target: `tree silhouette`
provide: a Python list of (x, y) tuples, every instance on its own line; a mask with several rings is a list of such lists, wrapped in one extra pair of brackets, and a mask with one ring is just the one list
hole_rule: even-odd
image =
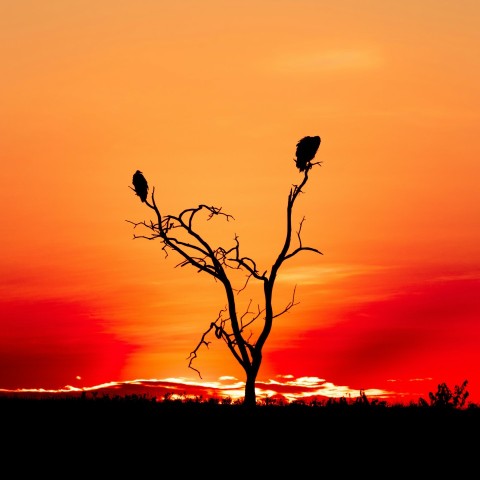
[[(134, 231), (138, 226), (149, 231), (146, 235), (134, 233), (134, 239), (141, 238), (151, 240), (159, 240), (166, 255), (173, 250), (183, 259), (177, 266), (191, 265), (199, 272), (209, 274), (222, 284), (226, 295), (227, 305), (209, 325), (202, 335), (199, 342), (189, 356), (189, 368), (193, 369), (201, 377), (200, 371), (193, 367), (193, 363), (202, 345), (208, 346), (211, 342), (206, 339), (212, 332), (218, 340), (223, 340), (236, 361), (241, 365), (246, 375), (244, 406), (251, 407), (256, 405), (255, 383), (262, 361), (262, 351), (271, 331), (274, 319), (284, 314), (295, 305), (295, 287), (290, 301), (280, 311), (273, 311), (273, 293), (276, 279), (282, 264), (304, 250), (322, 254), (319, 250), (302, 244), (301, 232), (305, 217), (300, 222), (296, 232), (297, 245), (292, 248), (292, 213), (295, 202), (308, 181), (311, 169), (322, 162), (311, 163), (320, 144), (319, 137), (311, 137), (318, 138), (318, 145), (314, 146), (307, 159), (299, 159), (297, 150), (296, 166), (304, 176), (299, 185), (293, 185), (289, 191), (286, 213), (286, 232), (283, 246), (270, 270), (261, 271), (253, 259), (241, 254), (239, 237), (235, 234), (232, 245), (228, 248), (211, 246), (197, 230), (196, 223), (202, 214), (206, 214), (206, 219), (210, 220), (214, 217), (222, 217), (228, 221), (234, 218), (217, 207), (201, 204), (194, 208), (185, 209), (178, 215), (163, 215), (156, 203), (154, 186), (149, 199), (139, 195), (141, 199), (155, 214), (155, 221), (128, 222), (134, 224)], [(263, 306), (258, 306), (256, 311), (250, 311), (250, 303), (244, 312), (239, 312), (235, 296), (245, 289), (251, 279), (261, 282), (263, 286)], [(246, 280), (240, 288), (235, 288), (230, 276), (239, 271), (245, 274)], [(258, 335), (253, 335), (251, 329), (254, 323), (260, 326)], [(133, 189), (138, 196), (138, 186), (134, 184)]]
[[(435, 393), (429, 392), (430, 405), (433, 407), (444, 408), (463, 408), (470, 393), (466, 389), (469, 380), (464, 380), (461, 385), (455, 385), (453, 392), (445, 382), (439, 384)], [(426, 403), (425, 400), (421, 399), (422, 403)]]

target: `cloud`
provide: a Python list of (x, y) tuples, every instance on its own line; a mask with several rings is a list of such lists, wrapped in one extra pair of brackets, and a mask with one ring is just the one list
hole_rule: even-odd
[(321, 73), (339, 71), (366, 70), (378, 67), (382, 61), (380, 55), (375, 51), (368, 49), (338, 49), (333, 50), (298, 52), (290, 52), (277, 57), (272, 62), (273, 68), (284, 73)]
[(345, 264), (327, 264), (312, 266), (308, 265), (296, 267), (286, 267), (278, 274), (277, 283), (283, 283), (309, 285), (329, 285), (333, 282), (356, 276), (371, 275), (387, 269), (388, 267), (373, 265)]
[[(296, 375), (320, 375), (336, 385), (347, 385), (353, 390), (374, 388), (389, 389), (388, 379), (396, 378), (408, 390), (412, 387), (404, 384), (412, 378), (429, 379), (429, 386), (436, 382), (458, 382), (477, 376), (476, 367), (480, 362), (480, 328), (478, 321), (480, 310), (480, 278), (472, 274), (451, 272), (446, 275), (437, 274), (416, 283), (398, 285), (398, 294), (375, 298), (361, 303), (340, 305), (334, 315), (335, 319), (327, 322), (320, 321), (322, 313), (318, 312), (319, 320), (315, 322), (319, 327), (298, 333), (288, 346), (265, 352), (265, 358), (272, 364), (275, 371), (289, 371)], [(423, 388), (419, 383), (416, 388)], [(414, 271), (411, 278), (415, 278)]]
[[(110, 397), (145, 396), (149, 398), (177, 400), (220, 398), (229, 398), (234, 401), (243, 399), (245, 391), (245, 382), (239, 381), (233, 377), (222, 377), (215, 381), (206, 382), (202, 381), (195, 381), (180, 377), (159, 379), (138, 379), (130, 381), (108, 382), (97, 385), (82, 388), (69, 385), (59, 389), (47, 389), (43, 388), (31, 389), (24, 388), (15, 390), (0, 389), (0, 393), (15, 394), (34, 397), (49, 395), (74, 396), (81, 394), (87, 394), (93, 397), (105, 395)], [(260, 380), (256, 381), (256, 393), (258, 402), (268, 398), (275, 398), (291, 402), (301, 400), (307, 402), (314, 399), (341, 398), (357, 398), (361, 393), (344, 386), (337, 386), (318, 377), (302, 377), (296, 378), (291, 375), (278, 375), (276, 379)], [(394, 392), (376, 389), (371, 389), (364, 392), (369, 398), (378, 397), (386, 398)]]
[(44, 388), (59, 388), (71, 382), (75, 384), (96, 383), (118, 378), (129, 356), (137, 347), (122, 340), (106, 330), (107, 320), (96, 311), (97, 307), (86, 302), (61, 299), (46, 299), (42, 300), (16, 300), (0, 302), (2, 317), (0, 324), (0, 388), (17, 388), (38, 386)]

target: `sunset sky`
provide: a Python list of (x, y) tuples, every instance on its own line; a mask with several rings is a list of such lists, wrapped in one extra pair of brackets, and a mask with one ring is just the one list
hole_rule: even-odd
[[(295, 285), (297, 306), (275, 320), (258, 378), (268, 393), (306, 390), (331, 396), (356, 395), (361, 390), (399, 402), (425, 397), (443, 381), (452, 387), (468, 380), (469, 400), (480, 404), (480, 3), (476, 0), (335, 1), (311, 0), (182, 0), (20, 1), (0, 0), (0, 136), (2, 225), (0, 243), (0, 389), (87, 388), (106, 383), (152, 379), (202, 385), (242, 385), (245, 374), (224, 345), (212, 335), (210, 347), (201, 349), (194, 364), (203, 377), (188, 367), (187, 358), (226, 303), (221, 285), (191, 267), (175, 268), (181, 259), (172, 253), (166, 259), (159, 243), (135, 238), (131, 222), (154, 219), (130, 188), (133, 172), (141, 170), (156, 193), (156, 201), (164, 215), (205, 204), (220, 207), (235, 220), (214, 219), (201, 227), (211, 244), (231, 247), (237, 234), (244, 254), (255, 259), (260, 270), (269, 270), (283, 245), (288, 191), (303, 178), (294, 164), (296, 142), (305, 135), (319, 135), (323, 139), (307, 184), (293, 211), (295, 231), (303, 217), (302, 242), (324, 253), (302, 252), (281, 267), (273, 301), (280, 310), (290, 301)], [(241, 294), (245, 302), (262, 303), (254, 288)]]

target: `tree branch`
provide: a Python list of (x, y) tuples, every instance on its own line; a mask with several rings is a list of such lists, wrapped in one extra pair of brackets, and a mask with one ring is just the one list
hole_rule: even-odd
[(300, 302), (295, 302), (295, 299), (296, 287), (295, 285), (293, 292), (291, 301), (287, 303), (283, 310), (273, 315), (273, 318), (279, 317), (287, 312), (296, 305), (300, 304), (298, 303)]

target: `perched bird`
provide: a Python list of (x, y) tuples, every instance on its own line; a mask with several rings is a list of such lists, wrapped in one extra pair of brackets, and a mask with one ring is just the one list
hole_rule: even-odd
[(296, 165), (300, 172), (305, 170), (310, 167), (310, 162), (313, 160), (320, 145), (321, 140), (319, 136), (306, 136), (300, 140), (297, 144), (296, 153)]
[(136, 195), (138, 195), (143, 203), (144, 202), (145, 202), (147, 198), (148, 188), (148, 184), (146, 180), (141, 171), (138, 170), (134, 173), (132, 181)]

